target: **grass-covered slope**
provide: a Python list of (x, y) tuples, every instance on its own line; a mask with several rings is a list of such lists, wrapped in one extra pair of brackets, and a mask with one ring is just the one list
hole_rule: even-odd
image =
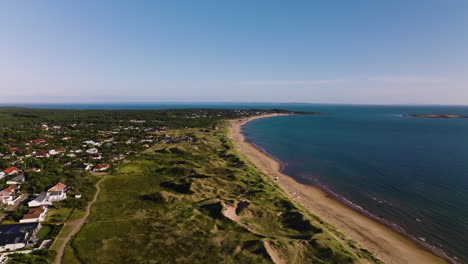
[(273, 263), (376, 263), (370, 255), (344, 239), (335, 231), (313, 215), (305, 211), (287, 197), (271, 179), (261, 173), (235, 152), (223, 129), (180, 129), (170, 133), (188, 135), (196, 138), (195, 142), (166, 145), (158, 145), (139, 155), (132, 162), (122, 165), (102, 182), (100, 195), (87, 222), (65, 250), (64, 263)]

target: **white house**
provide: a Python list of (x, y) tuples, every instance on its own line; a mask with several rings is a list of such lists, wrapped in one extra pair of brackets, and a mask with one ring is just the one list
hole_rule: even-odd
[(66, 196), (67, 186), (64, 184), (59, 182), (56, 185), (52, 187), (47, 191), (49, 195), (49, 200), (53, 202), (54, 201), (60, 201), (65, 199), (68, 197)]
[(83, 163), (83, 164), (78, 166), (78, 169), (85, 170), (91, 170), (91, 169), (93, 165), (92, 163)]
[(43, 205), (50, 205), (54, 202), (63, 200), (67, 198), (66, 192), (68, 187), (64, 184), (59, 182), (54, 186), (50, 188), (47, 192), (43, 192), (38, 195), (35, 199), (29, 202), (28, 201), (28, 206), (33, 207), (35, 207)]
[(52, 203), (52, 202), (48, 200), (48, 192), (41, 192), (35, 199), (29, 202), (28, 201), (28, 206), (31, 207), (35, 207), (43, 205), (51, 205)]
[(88, 153), (93, 154), (94, 154), (98, 153), (98, 149), (96, 148), (91, 148), (85, 151)]
[(17, 195), (17, 191), (20, 189), (20, 185), (11, 185), (4, 189), (5, 190), (0, 191), (0, 201), (4, 204), (10, 205), (14, 204), (17, 200), (21, 198), (21, 195)]
[(4, 179), (2, 178), (6, 177), (6, 174), (2, 171), (0, 171), (0, 179)]
[(46, 205), (41, 205), (41, 206), (34, 208), (30, 209), (27, 214), (24, 215), (22, 219), (19, 220), (20, 223), (26, 223), (41, 222), (45, 220), (45, 217), (48, 211), (48, 206)]

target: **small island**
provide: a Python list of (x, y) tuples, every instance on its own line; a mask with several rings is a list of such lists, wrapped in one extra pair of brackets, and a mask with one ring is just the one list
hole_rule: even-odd
[(407, 117), (411, 117), (426, 118), (468, 118), (468, 116), (455, 115), (451, 114), (406, 114), (401, 116)]

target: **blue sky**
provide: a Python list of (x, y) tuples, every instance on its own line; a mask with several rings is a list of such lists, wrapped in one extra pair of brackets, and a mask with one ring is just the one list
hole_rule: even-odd
[(0, 102), (139, 102), (162, 101), (262, 102), (298, 102), (376, 104), (468, 104), (468, 0), (380, 1), (371, 0), (341, 1), (332, 0), (324, 1), (187, 1), (32, 1), (1, 1), (0, 8)]

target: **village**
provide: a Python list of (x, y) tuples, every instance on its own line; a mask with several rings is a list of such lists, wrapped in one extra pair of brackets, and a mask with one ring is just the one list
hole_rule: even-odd
[(36, 250), (50, 248), (55, 238), (74, 210), (84, 209), (93, 193), (89, 186), (90, 176), (108, 173), (117, 165), (131, 161), (132, 157), (155, 144), (172, 144), (182, 142), (192, 142), (197, 139), (189, 136), (171, 136), (167, 131), (173, 127), (181, 127), (192, 122), (203, 122), (229, 115), (240, 117), (263, 113), (251, 110), (225, 110), (219, 111), (187, 111), (179, 113), (172, 122), (157, 120), (131, 119), (108, 122), (90, 121), (50, 121), (24, 125), (22, 122), (2, 127), (0, 150), (0, 263), (6, 263), (8, 255), (16, 253), (30, 253)]
[[(163, 132), (169, 128), (161, 125), (155, 128), (144, 125), (146, 120), (128, 120), (127, 125), (121, 125), (104, 129), (97, 125), (91, 123), (71, 124), (67, 127), (53, 124), (42, 124), (36, 127), (38, 133), (33, 134), (43, 136), (38, 138), (30, 138), (9, 136), (6, 140), (4, 151), (0, 153), (1, 164), (6, 165), (0, 172), (0, 184), (3, 188), (0, 192), (1, 221), (0, 230), (0, 261), (6, 259), (8, 254), (17, 252), (27, 253), (32, 250), (46, 248), (53, 238), (50, 234), (41, 234), (41, 228), (45, 225), (59, 226), (51, 215), (60, 207), (79, 206), (80, 202), (71, 202), (88, 199), (80, 191), (80, 186), (75, 184), (77, 180), (66, 176), (74, 175), (81, 177), (87, 174), (95, 174), (104, 173), (110, 170), (115, 166), (155, 143), (169, 144), (177, 142), (189, 142), (194, 139), (187, 137), (172, 137)], [(80, 133), (83, 129), (87, 133)]]

